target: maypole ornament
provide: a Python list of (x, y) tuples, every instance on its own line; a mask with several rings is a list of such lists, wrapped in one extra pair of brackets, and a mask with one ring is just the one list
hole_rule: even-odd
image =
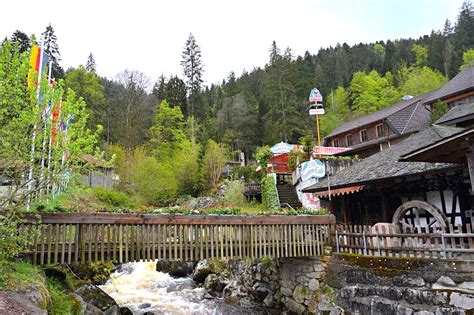
[(313, 116), (316, 115), (323, 115), (325, 112), (323, 106), (323, 98), (320, 92), (317, 88), (313, 88), (310, 93), (309, 100), (310, 104), (309, 115)]

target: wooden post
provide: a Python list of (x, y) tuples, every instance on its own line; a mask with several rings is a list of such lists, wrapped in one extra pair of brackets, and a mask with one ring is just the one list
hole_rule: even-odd
[(467, 158), (469, 174), (470, 178), (471, 188), (471, 195), (474, 195), (474, 144), (470, 142), (470, 146), (469, 150), (466, 154), (466, 158)]

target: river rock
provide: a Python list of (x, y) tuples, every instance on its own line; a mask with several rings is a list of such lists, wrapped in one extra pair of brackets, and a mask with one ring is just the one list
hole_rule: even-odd
[(192, 276), (193, 280), (198, 283), (204, 283), (207, 276), (213, 273), (212, 267), (211, 267), (210, 263), (206, 260), (202, 260), (200, 261), (199, 261), (194, 269)]
[(129, 308), (125, 307), (120, 307), (120, 315), (133, 315), (133, 313)]
[(156, 264), (156, 270), (162, 272), (168, 273), (171, 276), (175, 278), (185, 277), (189, 275), (191, 273), (191, 269), (187, 262), (179, 261), (167, 261), (159, 260)]
[(285, 304), (289, 311), (298, 314), (303, 314), (306, 310), (306, 308), (302, 305), (293, 300), (294, 299), (289, 298), (286, 302)]
[(141, 309), (145, 309), (151, 307), (151, 303), (143, 303), (139, 305), (138, 308)]
[(406, 275), (402, 275), (394, 277), (393, 282), (394, 284), (398, 286), (417, 287), (421, 287), (425, 285), (425, 283), (424, 279), (418, 276)]
[(456, 284), (450, 277), (446, 276), (441, 276), (436, 282), (433, 286), (433, 289), (448, 287), (455, 287), (456, 285)]
[(79, 298), (82, 306), (82, 314), (93, 314), (116, 315), (120, 314), (120, 309), (116, 302), (111, 297), (98, 287), (91, 284), (89, 284), (79, 288), (75, 291), (76, 297)]
[(319, 289), (320, 285), (319, 281), (315, 279), (311, 279), (308, 284), (308, 288), (312, 291), (315, 291)]
[(458, 292), (452, 292), (450, 296), (450, 305), (463, 309), (470, 310), (474, 309), (474, 296), (466, 294), (456, 293)]
[(223, 290), (229, 282), (229, 280), (219, 276), (215, 274), (209, 274), (205, 279), (204, 284), (204, 288), (211, 291), (219, 293), (222, 293)]
[(292, 296), (295, 302), (300, 303), (305, 303), (303, 302), (311, 297), (311, 293), (309, 289), (303, 285), (302, 284), (298, 284), (295, 288)]

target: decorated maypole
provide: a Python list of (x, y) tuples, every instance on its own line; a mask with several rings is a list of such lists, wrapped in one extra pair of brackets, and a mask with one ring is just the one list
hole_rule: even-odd
[(317, 153), (320, 154), (321, 152), (320, 129), (319, 115), (323, 115), (325, 112), (323, 106), (323, 98), (320, 92), (317, 88), (313, 88), (310, 93), (309, 100), (310, 104), (309, 113), (310, 116), (316, 116), (316, 121), (317, 143)]

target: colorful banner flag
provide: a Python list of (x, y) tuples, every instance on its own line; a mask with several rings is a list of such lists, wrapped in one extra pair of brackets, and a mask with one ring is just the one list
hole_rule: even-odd
[[(30, 69), (28, 75), (28, 87), (38, 87), (38, 78), (48, 63), (49, 58), (47, 54), (43, 52), (41, 47), (39, 47), (33, 43), (31, 56), (30, 61)], [(41, 71), (39, 70), (41, 66)]]
[[(58, 132), (60, 128), (60, 120), (61, 106), (61, 102), (54, 107), (54, 109), (52, 114), (51, 129), (52, 127), (51, 140), (51, 145), (54, 145), (55, 139), (58, 134)], [(57, 128), (56, 125), (56, 124), (58, 124)]]

